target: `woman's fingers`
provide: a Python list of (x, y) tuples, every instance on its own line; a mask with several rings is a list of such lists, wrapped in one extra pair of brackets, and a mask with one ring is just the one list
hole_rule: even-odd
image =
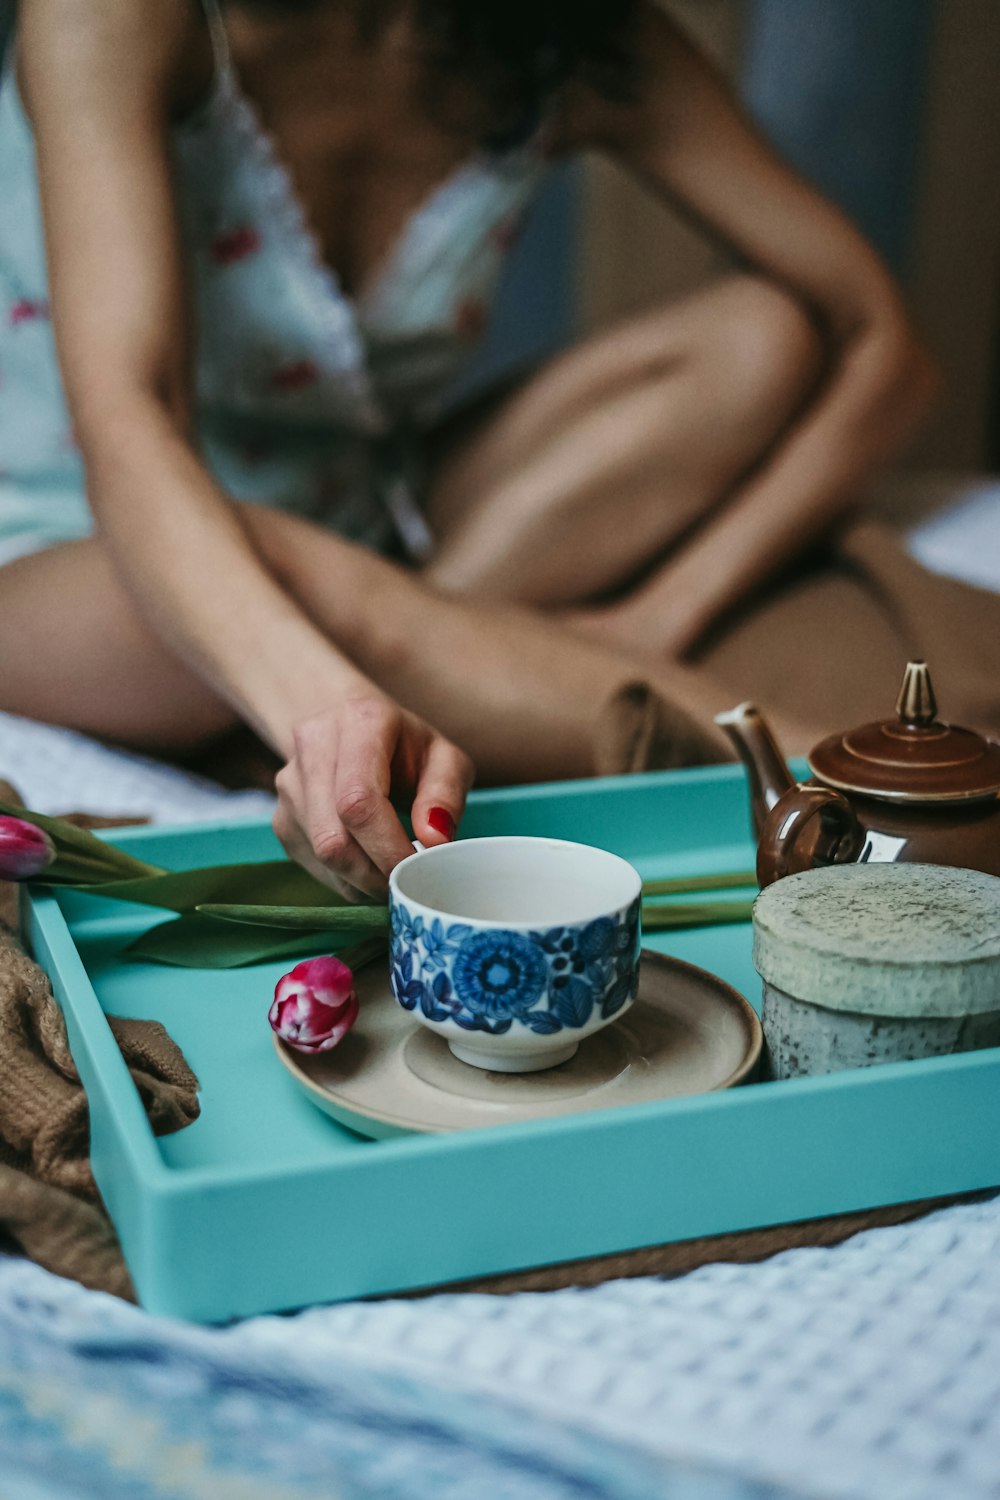
[(411, 843), (389, 798), (393, 763), (399, 741), (409, 727), (402, 714), (394, 705), (376, 700), (363, 700), (352, 704), (353, 712), (345, 717), (338, 749), (335, 808), (341, 823), (381, 873), (383, 893), (386, 878), (394, 866), (413, 852)]
[(442, 737), (435, 735), (431, 740), (417, 787), (412, 813), (412, 819), (415, 836), (426, 845), (440, 844), (453, 839), (465, 807), (467, 795), (474, 778), (474, 765), (467, 755)]
[(329, 866), (324, 864), (314, 855), (308, 839), (300, 829), (299, 837), (290, 841), (280, 840), (291, 858), (322, 884), (328, 886), (351, 904), (369, 904), (372, 900), (385, 901), (384, 890), (370, 890), (354, 884)]
[(295, 759), (304, 815), (302, 821), (315, 857), (372, 896), (385, 898), (387, 873), (413, 850), (389, 798), (393, 759), (404, 723), (402, 712), (389, 701), (376, 696), (353, 699), (295, 729)]
[(473, 764), (465, 754), (422, 721), (385, 699), (375, 695), (349, 701), (296, 727), (294, 755), (275, 781), (280, 800), (273, 827), (287, 852), (305, 868), (352, 900), (385, 899), (387, 878), (393, 868), (412, 853), (412, 845), (390, 800), (390, 791), (414, 793), (413, 822), (415, 835), (427, 846), (452, 840), (473, 779)]
[(330, 886), (351, 902), (385, 899), (385, 880), (357, 843), (327, 809), (322, 797), (314, 799), (314, 808), (309, 805), (297, 761), (293, 760), (280, 773), (276, 780), (279, 802), (273, 821), (274, 831), (288, 855), (321, 882)]

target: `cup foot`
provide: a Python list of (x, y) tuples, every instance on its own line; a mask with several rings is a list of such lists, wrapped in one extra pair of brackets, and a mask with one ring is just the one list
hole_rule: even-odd
[(579, 1041), (574, 1041), (556, 1049), (549, 1048), (500, 1054), (465, 1043), (449, 1040), (447, 1045), (454, 1056), (461, 1061), (474, 1067), (494, 1072), (515, 1073), (531, 1073), (555, 1067), (570, 1060), (578, 1051)]

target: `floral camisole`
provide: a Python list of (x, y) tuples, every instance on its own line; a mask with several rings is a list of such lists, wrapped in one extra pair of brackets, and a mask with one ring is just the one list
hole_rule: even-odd
[[(206, 105), (172, 131), (179, 209), (197, 318), (196, 415), (202, 451), (210, 471), (233, 497), (289, 509), (378, 548), (402, 545), (419, 557), (429, 547), (412, 457), (419, 449), (419, 434), (437, 419), (450, 387), (484, 329), (507, 250), (546, 169), (536, 144), (502, 156), (476, 156), (429, 194), (358, 299), (349, 298), (324, 260), (286, 167), (235, 76), (216, 0), (204, 0), (216, 58), (214, 86)], [(0, 561), (91, 532), (82, 465), (67, 411), (49, 316), (46, 263), (32, 133), (18, 94), (11, 55), (0, 86), (0, 178), (4, 199), (0, 220)]]

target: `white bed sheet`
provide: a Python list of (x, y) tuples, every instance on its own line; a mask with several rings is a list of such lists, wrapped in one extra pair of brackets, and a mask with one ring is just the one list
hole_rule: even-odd
[(908, 548), (927, 569), (1000, 593), (1000, 480), (986, 477), (972, 477), (961, 480), (942, 480), (932, 511), (908, 530)]

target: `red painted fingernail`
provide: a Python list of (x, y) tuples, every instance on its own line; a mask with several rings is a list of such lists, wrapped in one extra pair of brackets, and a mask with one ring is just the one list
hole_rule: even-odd
[(450, 841), (454, 840), (456, 832), (456, 824), (454, 818), (445, 808), (437, 806), (431, 808), (427, 815), (427, 820), (431, 827)]

